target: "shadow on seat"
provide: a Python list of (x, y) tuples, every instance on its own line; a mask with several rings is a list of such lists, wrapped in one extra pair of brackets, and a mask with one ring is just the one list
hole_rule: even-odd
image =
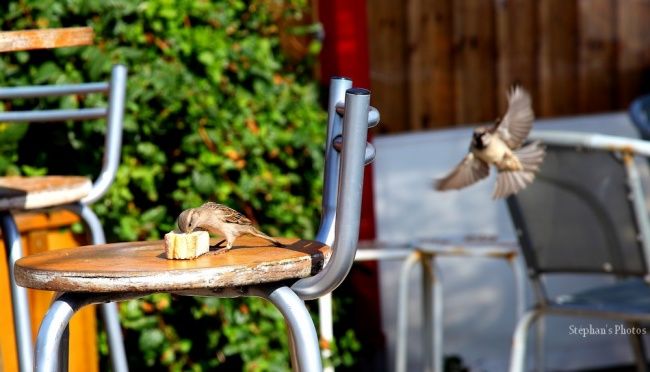
[[(590, 317), (622, 320), (629, 327), (639, 328), (638, 322), (650, 320), (650, 286), (644, 280), (648, 273), (650, 253), (650, 225), (639, 175), (639, 167), (646, 167), (648, 163), (635, 159), (637, 155), (650, 156), (650, 144), (640, 140), (584, 133), (560, 132), (537, 132), (533, 138), (542, 140), (547, 147), (547, 155), (535, 181), (529, 188), (509, 198), (507, 204), (518, 236), (537, 303), (519, 321), (515, 331), (510, 371), (523, 371), (527, 369), (524, 358), (528, 327), (543, 315)], [(616, 282), (576, 293), (563, 293), (553, 298), (549, 297), (543, 281), (543, 277), (561, 274), (601, 274), (613, 278)], [(638, 370), (646, 370), (646, 360), (640, 335), (630, 335)]]
[[(14, 264), (23, 254), (18, 231), (12, 213), (16, 212), (49, 208), (63, 208), (68, 209), (79, 215), (87, 227), (93, 244), (105, 244), (104, 232), (99, 220), (89, 206), (103, 196), (113, 182), (120, 159), (123, 117), (126, 88), (126, 66), (117, 65), (112, 68), (110, 81), (105, 82), (64, 85), (52, 85), (0, 88), (0, 99), (7, 101), (28, 98), (44, 99), (52, 97), (98, 93), (107, 95), (108, 103), (106, 107), (89, 108), (12, 111), (0, 112), (0, 122), (25, 123), (79, 121), (97, 119), (106, 119), (106, 131), (102, 169), (97, 179), (93, 181), (87, 177), (51, 175), (34, 177), (28, 176), (0, 177), (0, 220), (3, 238), (7, 251), (19, 365), (21, 371), (32, 371), (33, 357), (32, 333), (30, 324), (29, 307), (26, 290), (17, 286), (15, 282)], [(101, 308), (105, 326), (106, 325), (113, 369), (120, 372), (128, 370), (117, 309), (114, 304), (105, 304)]]

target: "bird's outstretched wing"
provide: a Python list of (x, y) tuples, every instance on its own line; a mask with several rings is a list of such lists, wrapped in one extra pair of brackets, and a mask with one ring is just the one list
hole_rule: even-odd
[(440, 191), (463, 188), (483, 179), (489, 175), (489, 165), (483, 161), (477, 158), (470, 152), (447, 176), (436, 181), (435, 188)]
[(224, 205), (212, 202), (206, 202), (201, 208), (211, 209), (219, 212), (224, 221), (227, 223), (242, 225), (252, 225), (252, 221), (239, 212), (231, 208)]
[(533, 125), (534, 117), (530, 96), (523, 88), (516, 86), (508, 93), (508, 108), (506, 114), (497, 126), (497, 132), (499, 137), (512, 149), (516, 149), (521, 146), (528, 136)]

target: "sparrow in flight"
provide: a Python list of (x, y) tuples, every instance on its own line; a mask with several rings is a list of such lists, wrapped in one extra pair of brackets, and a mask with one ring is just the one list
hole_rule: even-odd
[(498, 172), (497, 180), (493, 195), (494, 199), (506, 197), (523, 189), (534, 180), (535, 175), (546, 154), (544, 148), (538, 141), (523, 145), (533, 125), (534, 115), (531, 105), (531, 98), (525, 90), (519, 87), (515, 87), (508, 93), (508, 108), (504, 117), (493, 125), (479, 127), (474, 130), (468, 154), (447, 176), (436, 181), (435, 188), (440, 191), (460, 189), (475, 183), (487, 177), (490, 170), (490, 165), (494, 165)]
[(202, 230), (206, 230), (211, 233), (220, 235), (224, 237), (227, 244), (224, 251), (231, 249), (234, 242), (239, 236), (247, 234), (262, 238), (270, 242), (275, 246), (280, 247), (285, 246), (275, 239), (265, 234), (254, 227), (251, 220), (235, 210), (224, 205), (211, 202), (207, 202), (200, 207), (185, 210), (178, 216), (177, 225), (181, 232), (185, 233), (189, 233), (197, 229)]

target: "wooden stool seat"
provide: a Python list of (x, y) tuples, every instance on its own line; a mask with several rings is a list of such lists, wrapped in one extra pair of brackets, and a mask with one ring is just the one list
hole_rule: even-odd
[(0, 32), (0, 52), (4, 52), (39, 49), (46, 49), (66, 47), (88, 45), (92, 44), (94, 33), (90, 27), (72, 27), (68, 28), (44, 29), (12, 31), (4, 31)]
[[(237, 239), (232, 249), (227, 252), (219, 252), (220, 248), (212, 247), (209, 253), (192, 260), (169, 260), (165, 258), (163, 241), (118, 243), (57, 250), (30, 255), (17, 261), (15, 268), (16, 281), (20, 286), (37, 289), (65, 292), (135, 292), (178, 291), (196, 289), (234, 287), (306, 277), (319, 272), (331, 254), (329, 247), (318, 242), (291, 238), (278, 238), (286, 247), (272, 247), (265, 239), (244, 236)], [(218, 240), (212, 239), (211, 244), (216, 244)]]
[(26, 210), (51, 207), (70, 203), (78, 201), (85, 197), (90, 191), (92, 187), (92, 183), (90, 179), (86, 177), (76, 176), (44, 176), (30, 177), (13, 176), (9, 177), (0, 177), (0, 210)]

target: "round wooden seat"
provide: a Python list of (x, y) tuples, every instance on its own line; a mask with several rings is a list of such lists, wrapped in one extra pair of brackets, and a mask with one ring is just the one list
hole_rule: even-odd
[[(64, 249), (31, 255), (18, 260), (15, 267), (16, 282), (23, 287), (64, 292), (140, 292), (177, 291), (195, 289), (235, 287), (310, 276), (318, 272), (329, 258), (331, 252), (329, 247), (318, 242), (298, 239), (278, 238), (286, 247), (269, 246), (266, 240), (246, 236), (238, 238), (229, 252), (219, 252), (221, 248), (211, 247), (211, 251), (193, 260), (170, 260), (165, 258), (163, 241), (120, 243)], [(211, 244), (216, 244), (218, 240), (212, 239)]]
[(13, 176), (9, 177), (0, 177), (0, 210), (26, 210), (51, 207), (70, 203), (78, 201), (85, 197), (90, 191), (92, 187), (92, 183), (90, 179), (86, 177), (76, 176), (48, 176), (28, 177)]

